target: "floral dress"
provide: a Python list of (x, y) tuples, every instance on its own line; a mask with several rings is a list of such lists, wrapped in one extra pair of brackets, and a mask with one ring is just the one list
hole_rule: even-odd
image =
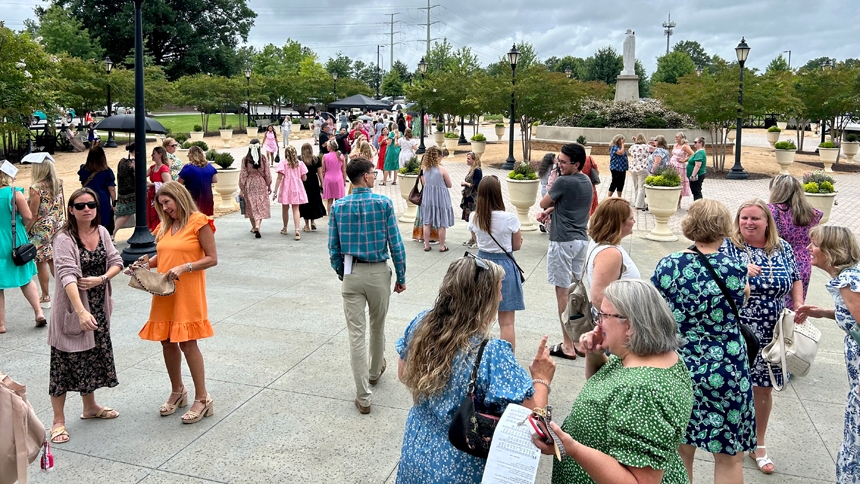
[[(83, 395), (91, 394), (97, 389), (105, 387), (116, 387), (118, 383), (110, 334), (110, 327), (106, 311), (106, 285), (102, 284), (86, 290), (90, 311), (97, 322), (97, 327), (94, 332), (95, 347), (86, 351), (69, 353), (51, 347), (49, 395), (58, 397), (73, 391), (79, 392)], [(78, 246), (83, 277), (98, 277), (104, 274), (107, 261), (106, 249), (101, 239), (94, 251), (89, 251), (80, 244)]]
[[(678, 350), (692, 377), (694, 399), (692, 414), (682, 443), (710, 452), (734, 455), (739, 452), (752, 451), (756, 446), (756, 432), (753, 399), (745, 341), (741, 336), (737, 319), (730, 305), (697, 254), (683, 253), (670, 254), (659, 262), (651, 281), (667, 302), (675, 317), (680, 335), (687, 343)], [(747, 269), (738, 261), (719, 253), (705, 255), (720, 276), (739, 308), (744, 305), (744, 290), (747, 279)]]
[(167, 164), (169, 168), (170, 174), (172, 181), (177, 181), (179, 177), (179, 174), (183, 167), (183, 163), (176, 155), (169, 153), (166, 154), (167, 160)]
[[(771, 342), (775, 326), (785, 308), (785, 300), (794, 282), (800, 280), (800, 277), (792, 248), (786, 241), (780, 239), (781, 246), (768, 255), (763, 248), (757, 248), (746, 244), (740, 250), (728, 238), (720, 248), (720, 252), (739, 261), (743, 266), (754, 264), (762, 268), (760, 275), (748, 279), (751, 292), (747, 304), (739, 309), (742, 321), (750, 327), (758, 339), (762, 349)], [(753, 386), (772, 387), (767, 366), (759, 353), (750, 372)], [(775, 381), (783, 381), (782, 369), (772, 365)], [(790, 373), (783, 378), (785, 382), (790, 379)]]
[[(846, 367), (848, 374), (849, 386), (844, 421), (843, 440), (838, 453), (836, 463), (836, 482), (841, 484), (850, 483), (860, 483), (860, 396), (857, 391), (860, 386), (860, 346), (850, 334), (846, 334), (844, 338)], [(835, 305), (835, 317), (837, 325), (847, 333), (857, 322), (844, 303), (840, 289), (847, 287), (853, 292), (860, 292), (860, 265), (845, 269), (835, 278), (826, 284), (826, 288), (833, 298)]]
[[(767, 204), (775, 220), (779, 236), (790, 244), (794, 252), (803, 288), (803, 295), (805, 301), (811, 274), (811, 254), (808, 247), (811, 242), (808, 231), (819, 224), (823, 214), (820, 210), (814, 208), (814, 213), (810, 224), (806, 226), (795, 226), (793, 215), (790, 208), (783, 204)], [(787, 296), (786, 307), (793, 309), (793, 301)]]
[(682, 186), (681, 196), (684, 197), (693, 195), (690, 189), (689, 179), (686, 174), (686, 163), (689, 156), (684, 149), (684, 145), (678, 146), (677, 144), (673, 149), (670, 161), (670, 165), (677, 170), (681, 178)]
[(60, 184), (60, 192), (51, 198), (49, 192), (39, 184), (33, 184), (30, 189), (38, 192), (40, 200), (36, 221), (28, 233), (28, 237), (37, 249), (36, 262), (44, 262), (53, 259), (52, 243), (55, 234), (65, 223), (64, 196), (63, 198), (62, 184)]
[[(448, 440), (448, 432), (453, 416), (465, 395), (480, 342), (479, 337), (474, 337), (471, 342), (472, 352), (467, 354), (462, 352), (455, 357), (454, 370), (448, 382), (440, 393), (423, 399), (411, 408), (407, 417), (396, 481), (399, 484), (481, 483), (486, 460), (472, 456), (454, 448)], [(516, 360), (509, 342), (497, 339), (490, 339), (485, 348), (477, 374), (475, 399), (478, 411), (501, 414), (509, 403), (519, 403), (534, 396), (534, 388), (529, 374)], [(416, 330), (426, 315), (426, 311), (417, 316), (408, 326), (403, 337), (398, 340), (396, 348), (401, 358), (408, 364), (409, 345)]]
[(468, 222), (470, 213), (474, 212), (476, 208), (477, 189), (482, 177), (482, 172), (481, 168), (476, 168), (468, 173), (464, 181), (472, 186), (464, 186), (462, 190), (462, 198), (460, 206), (462, 210), (462, 220)]

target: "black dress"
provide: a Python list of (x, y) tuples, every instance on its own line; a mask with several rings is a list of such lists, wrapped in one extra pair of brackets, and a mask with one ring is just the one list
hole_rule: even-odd
[(326, 216), (326, 210), (323, 204), (321, 195), (319, 179), (317, 175), (318, 170), (322, 165), (321, 157), (314, 157), (312, 164), (307, 166), (308, 170), (306, 179), (303, 183), (307, 196), (308, 202), (299, 206), (300, 217), (307, 220), (315, 220)]
[[(69, 353), (51, 347), (49, 394), (56, 397), (74, 391), (84, 395), (93, 393), (96, 389), (104, 387), (114, 387), (118, 385), (108, 321), (105, 309), (106, 297), (106, 285), (100, 285), (86, 291), (91, 313), (97, 321), (97, 327), (94, 331), (95, 347), (86, 351)], [(98, 245), (93, 251), (89, 251), (79, 244), (80, 260), (83, 277), (97, 277), (103, 275), (106, 265), (106, 251), (101, 239)]]

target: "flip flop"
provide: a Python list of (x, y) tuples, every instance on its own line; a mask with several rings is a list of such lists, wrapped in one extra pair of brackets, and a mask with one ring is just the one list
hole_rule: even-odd
[(442, 248), (439, 249), (439, 252), (446, 252), (450, 250), (448, 247), (444, 247), (444, 249)]
[(423, 249), (425, 250), (423, 251), (427, 252), (431, 250), (431, 248), (427, 247)]
[(120, 414), (110, 407), (104, 406), (98, 411), (96, 415), (88, 417), (82, 414), (80, 418), (83, 419), (116, 419)]
[(578, 355), (571, 356), (563, 352), (563, 343), (559, 343), (550, 347), (550, 356), (557, 357), (570, 360), (576, 360)]

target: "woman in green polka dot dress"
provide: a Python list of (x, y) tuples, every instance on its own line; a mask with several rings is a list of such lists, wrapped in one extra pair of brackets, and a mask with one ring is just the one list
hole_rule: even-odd
[[(687, 369), (677, 352), (681, 342), (678, 338), (675, 320), (664, 300), (652, 285), (643, 280), (618, 280), (607, 286), (598, 316), (597, 328), (581, 337), (582, 348), (586, 353), (586, 383), (573, 405), (571, 412), (560, 428), (552, 423), (564, 446), (567, 458), (554, 462), (552, 484), (569, 484), (639, 482), (686, 484), (690, 481), (678, 451), (691, 415), (693, 404), (692, 383)], [(535, 444), (546, 454), (553, 454), (552, 448), (536, 440)], [(612, 356), (605, 356), (608, 349)]]

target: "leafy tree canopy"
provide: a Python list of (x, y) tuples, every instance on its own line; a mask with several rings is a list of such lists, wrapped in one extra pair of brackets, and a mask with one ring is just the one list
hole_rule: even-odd
[(683, 52), (687, 54), (696, 66), (702, 66), (703, 70), (712, 64), (712, 58), (707, 54), (702, 46), (696, 41), (683, 40), (674, 45), (673, 50), (675, 52)]
[(329, 58), (325, 65), (325, 70), (331, 74), (337, 72), (338, 76), (338, 79), (345, 79), (352, 76), (353, 74), (352, 60), (341, 52), (338, 52), (334, 58)]
[(609, 85), (615, 85), (618, 76), (623, 69), (623, 57), (610, 45), (600, 49), (592, 56), (586, 59), (586, 76), (584, 80), (589, 81), (601, 81)]
[(382, 82), (381, 93), (386, 96), (402, 96), (404, 93), (404, 84), (398, 72), (394, 70), (391, 70), (385, 75)]
[(768, 65), (765, 72), (767, 73), (778, 72), (786, 72), (790, 70), (788, 63), (784, 56), (781, 54), (773, 59)]
[(651, 82), (656, 84), (662, 82), (674, 84), (677, 83), (679, 78), (696, 71), (696, 65), (686, 52), (678, 51), (674, 51), (658, 58), (658, 64), (657, 69), (652, 76)]
[(72, 56), (87, 60), (92, 59), (103, 59), (106, 51), (99, 45), (99, 38), (91, 38), (89, 31), (78, 19), (73, 16), (69, 10), (55, 4), (48, 7), (42, 14), (38, 23), (31, 19), (24, 20), (27, 30), (34, 38), (41, 37), (41, 42), (47, 52), (51, 54), (67, 53)]

